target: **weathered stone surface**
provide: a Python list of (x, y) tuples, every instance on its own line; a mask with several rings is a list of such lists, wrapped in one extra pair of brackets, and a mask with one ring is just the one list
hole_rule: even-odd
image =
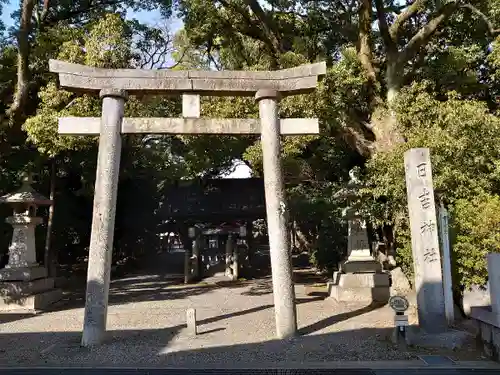
[(185, 78), (241, 79), (248, 79), (271, 80), (279, 79), (296, 78), (312, 76), (320, 76), (326, 74), (326, 62), (304, 65), (296, 67), (274, 71), (214, 71), (186, 70), (165, 70), (143, 69), (112, 69), (91, 67), (86, 65), (76, 64), (58, 60), (51, 59), (49, 62), (49, 71), (56, 73), (64, 73), (84, 76), (130, 78), (151, 78), (160, 79)]
[(390, 282), (389, 275), (382, 273), (359, 273), (357, 274), (348, 273), (340, 275), (338, 286), (348, 288), (360, 288), (385, 287), (389, 288)]
[(374, 302), (381, 303), (387, 303), (390, 297), (390, 292), (388, 286), (372, 287), (341, 287), (338, 285), (330, 285), (329, 288), (329, 296), (339, 302), (359, 302), (370, 303)]
[(279, 339), (295, 336), (297, 329), (297, 323), (294, 286), (292, 275), (292, 267), (287, 221), (287, 210), (280, 154), (281, 149), (278, 113), (278, 107), (279, 93), (263, 90), (255, 95), (259, 103), (259, 108), (262, 132), (261, 136), (265, 191), (266, 209), (270, 250), (272, 274), (273, 292), (277, 335)]
[(37, 310), (43, 310), (45, 309), (62, 298), (62, 291), (59, 289), (52, 289), (45, 292), (18, 298), (0, 298), (0, 311), (6, 312), (11, 311), (15, 312), (20, 311), (24, 311), (33, 312)]
[(47, 271), (45, 267), (39, 266), (34, 267), (12, 268), (5, 268), (0, 271), (0, 281), (27, 281), (34, 280), (47, 277)]
[(20, 216), (7, 217), (6, 222), (12, 225), (13, 229), (12, 239), (9, 248), (9, 261), (6, 268), (21, 268), (37, 266), (36, 257), (35, 234), (35, 227), (42, 222), (42, 219), (38, 217)]
[(185, 117), (199, 118), (201, 113), (200, 105), (201, 107), (200, 95), (194, 94), (183, 94), (182, 99), (182, 116)]
[(193, 308), (188, 308), (186, 314), (187, 328), (190, 336), (197, 336), (197, 327), (196, 314), (196, 310)]
[(444, 304), (443, 281), (437, 227), (435, 205), (429, 149), (423, 148), (411, 149), (405, 153), (406, 182), (412, 242), (412, 251), (414, 264), (415, 288), (417, 293), (419, 324), (430, 333), (438, 333), (447, 330), (447, 324)]
[(491, 305), (491, 301), (490, 296), (489, 287), (487, 284), (484, 288), (477, 285), (472, 285), (470, 289), (466, 289), (463, 294), (462, 308), (466, 316), (471, 316), (471, 307), (485, 307)]
[(471, 310), (470, 317), (478, 321), (486, 323), (486, 324), (500, 328), (500, 322), (498, 318), (498, 315), (493, 313), (490, 306), (486, 307), (473, 307), (475, 306), (471, 307)]
[(498, 320), (500, 321), (500, 253), (491, 253), (487, 255), (488, 278), (489, 282), (490, 292), (491, 308), (494, 315), (496, 315)]
[(411, 292), (411, 287), (410, 283), (408, 279), (400, 267), (398, 267), (390, 271), (391, 279), (392, 283), (391, 287), (395, 294), (402, 294), (404, 295)]
[[(185, 118), (124, 118), (121, 127), (121, 134), (129, 133), (168, 134), (261, 134), (260, 120), (256, 119), (207, 119)], [(58, 130), (59, 134), (76, 135), (99, 135), (100, 127), (100, 118), (84, 117), (64, 117), (59, 119), (59, 125)], [(280, 134), (285, 135), (292, 135), (315, 134), (319, 134), (319, 123), (318, 119), (286, 118), (288, 119), (280, 119)]]
[(279, 91), (285, 94), (294, 94), (313, 91), (317, 85), (318, 77), (326, 74), (326, 63), (313, 64), (279, 71), (267, 71), (263, 72), (251, 71), (221, 71), (217, 72), (209, 71), (164, 71), (125, 69), (116, 69), (116, 70), (97, 68), (51, 60), (49, 66), (51, 72), (59, 73), (59, 79), (61, 87), (74, 91), (86, 91), (96, 93), (103, 89), (113, 88), (126, 90), (136, 94), (145, 93), (149, 94), (167, 92), (196, 92), (213, 95), (246, 95), (251, 96), (261, 89), (271, 89)]
[(0, 282), (0, 296), (14, 297), (23, 296), (40, 293), (54, 288), (54, 278), (43, 278), (36, 280), (31, 281), (9, 282)]
[(358, 261), (374, 260), (371, 254), (366, 226), (366, 222), (356, 212), (352, 212), (352, 210), (346, 210), (346, 215), (348, 222), (348, 261)]
[(368, 260), (364, 260), (346, 261), (342, 266), (343, 272), (348, 273), (379, 273), (382, 271), (382, 267), (380, 263), (372, 258)]
[(100, 343), (106, 329), (108, 299), (111, 268), (111, 258), (112, 254), (117, 193), (121, 151), (121, 143), (120, 126), (122, 122), (124, 110), (124, 98), (111, 96), (103, 98), (101, 129), (100, 134), (93, 211), (87, 278), (86, 298), (82, 346), (92, 346)]

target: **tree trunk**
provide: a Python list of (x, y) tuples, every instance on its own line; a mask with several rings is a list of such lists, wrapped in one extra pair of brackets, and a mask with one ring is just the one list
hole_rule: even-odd
[(386, 72), (387, 88), (387, 95), (386, 97), (388, 106), (391, 110), (392, 105), (393, 106), (401, 87), (401, 81), (403, 74), (402, 64), (399, 64), (396, 56), (392, 56), (388, 55), (388, 60)]
[(44, 264), (47, 270), (49, 277), (55, 277), (56, 273), (57, 257), (51, 246), (54, 209), (54, 202), (56, 183), (56, 160), (54, 157), (51, 161), (50, 193), (49, 198), (52, 202), (49, 208), (46, 239), (44, 257)]
[(20, 24), (17, 37), (18, 46), (17, 67), (17, 84), (13, 102), (9, 110), (9, 115), (14, 118), (18, 117), (23, 113), (25, 105), (29, 95), (30, 85), (30, 76), (29, 63), (30, 47), (29, 36), (31, 32), (31, 20), (35, 3), (35, 0), (23, 0), (21, 4), (21, 13)]
[(375, 144), (374, 151), (390, 151), (396, 145), (405, 141), (397, 126), (397, 118), (393, 107), (401, 89), (401, 81), (403, 73), (403, 65), (398, 62), (397, 56), (388, 54), (387, 58), (386, 81), (387, 86), (386, 103), (386, 108), (377, 108), (374, 112), (372, 118), (372, 130), (375, 135)]
[(371, 89), (376, 82), (376, 76), (375, 69), (373, 65), (373, 60), (371, 36), (372, 30), (372, 7), (371, 0), (363, 0), (360, 2), (359, 13), (359, 34), (358, 36), (359, 40), (358, 55), (361, 63), (365, 71), (370, 83), (370, 87)]

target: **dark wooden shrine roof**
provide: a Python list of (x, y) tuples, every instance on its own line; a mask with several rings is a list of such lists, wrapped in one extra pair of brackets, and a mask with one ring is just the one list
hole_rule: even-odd
[(176, 186), (170, 186), (165, 189), (164, 200), (160, 213), (165, 220), (174, 219), (195, 219), (212, 221), (217, 220), (232, 220), (265, 218), (265, 201), (263, 180), (258, 178), (248, 179), (212, 179), (204, 182), (198, 181), (183, 181)]

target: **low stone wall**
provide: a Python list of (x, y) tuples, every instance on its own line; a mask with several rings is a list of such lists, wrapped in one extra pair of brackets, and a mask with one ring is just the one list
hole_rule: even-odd
[(500, 361), (500, 319), (492, 312), (490, 307), (471, 307), (471, 318), (476, 322), (478, 331), (477, 337), (478, 343), (484, 352), (484, 354), (493, 360)]

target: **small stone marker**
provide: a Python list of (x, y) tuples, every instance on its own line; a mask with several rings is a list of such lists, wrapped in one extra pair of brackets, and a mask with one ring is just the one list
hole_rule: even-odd
[(417, 291), (417, 303), (419, 323), (424, 330), (430, 333), (437, 333), (444, 332), (447, 326), (444, 303), (443, 282), (436, 215), (429, 148), (415, 148), (407, 151), (404, 156), (406, 175), (406, 181), (410, 222), (416, 291)]
[(398, 343), (401, 336), (408, 343), (408, 339), (405, 327), (409, 325), (408, 316), (404, 314), (409, 307), (409, 302), (405, 297), (401, 296), (392, 296), (389, 300), (389, 306), (393, 309), (395, 313), (394, 320), (394, 330), (392, 339), (394, 343)]
[(186, 313), (187, 325), (188, 331), (190, 336), (195, 336), (198, 334), (197, 333), (196, 310), (193, 308), (189, 308)]

